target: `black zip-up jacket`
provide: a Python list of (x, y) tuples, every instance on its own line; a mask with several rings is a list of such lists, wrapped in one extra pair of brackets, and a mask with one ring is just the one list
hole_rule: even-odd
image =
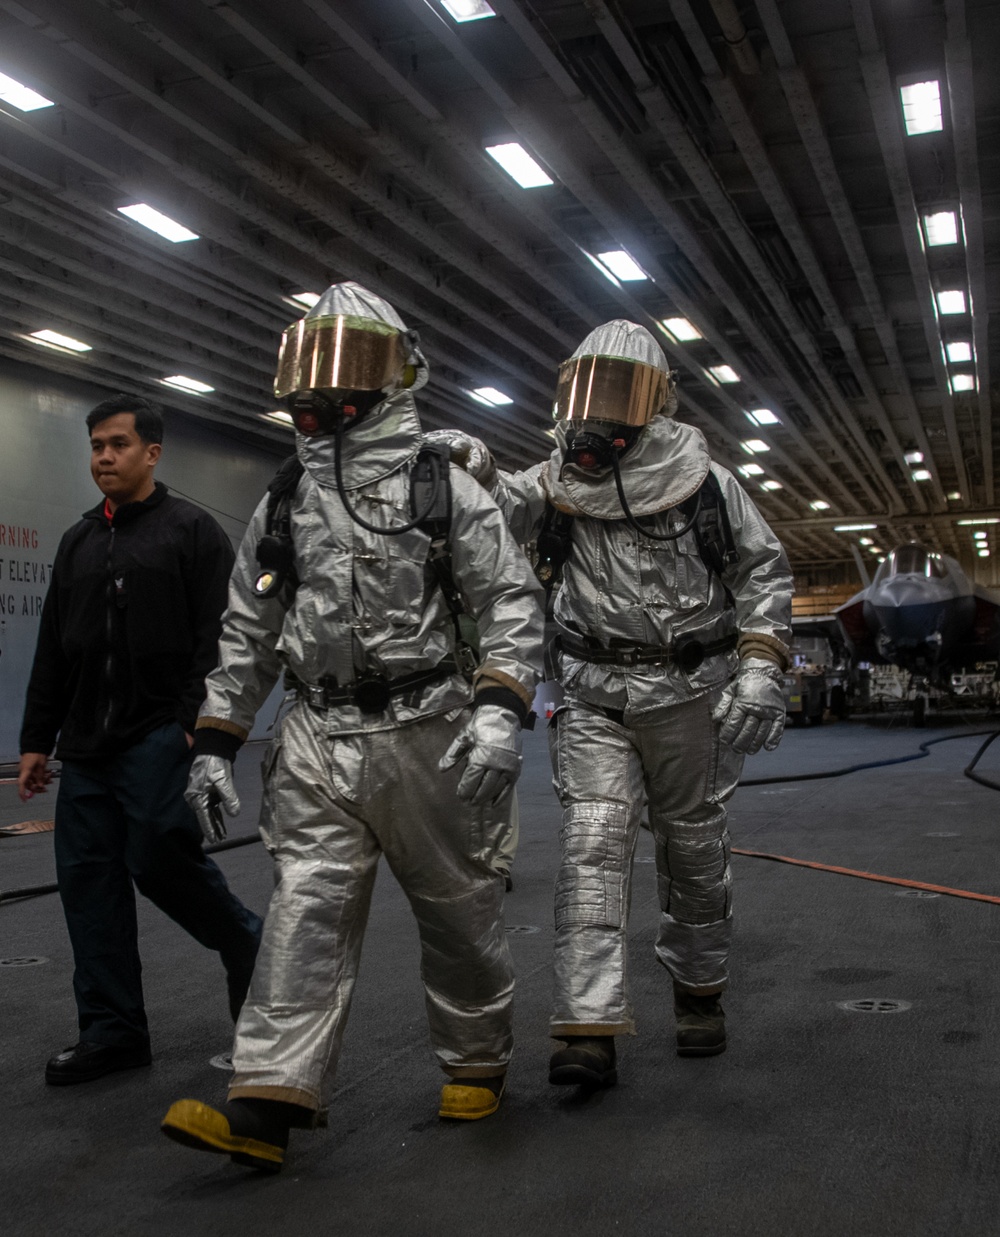
[(209, 513), (169, 493), (160, 482), (145, 501), (119, 506), (109, 524), (102, 502), (65, 533), (58, 548), (43, 610), (21, 733), (20, 751), (50, 753), (58, 738), (57, 757), (68, 760), (85, 760), (118, 754), (166, 723), (177, 722), (191, 734), (205, 693), (204, 680), (214, 666), (234, 554), (228, 537)]

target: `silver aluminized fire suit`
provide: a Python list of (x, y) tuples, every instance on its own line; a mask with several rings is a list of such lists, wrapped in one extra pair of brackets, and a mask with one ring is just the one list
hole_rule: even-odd
[[(549, 727), (554, 782), (562, 807), (562, 860), (556, 883), (555, 1001), (551, 1024), (552, 1036), (614, 1035), (635, 1030), (627, 983), (626, 936), (634, 848), (645, 799), (655, 844), (661, 916), (655, 953), (679, 985), (694, 994), (718, 992), (726, 986), (731, 933), (731, 882), (725, 805), (738, 783), (744, 757), (721, 739), (726, 687), (733, 681), (742, 656), (784, 661), (790, 636), (791, 577), (785, 553), (746, 493), (727, 470), (711, 462), (704, 437), (696, 428), (671, 420), (674, 405), (645, 426), (635, 446), (621, 458), (621, 471), (630, 509), (657, 533), (682, 527), (683, 518), (668, 510), (693, 495), (711, 468), (722, 490), (740, 559), (719, 577), (707, 569), (692, 530), (674, 541), (656, 542), (639, 536), (625, 522), (613, 477), (606, 471), (596, 478), (563, 466), (567, 425), (560, 424), (552, 457), (520, 474), (499, 473), (493, 489), (519, 543), (536, 539), (548, 503), (573, 515), (572, 546), (553, 611), (561, 637), (599, 647), (675, 646), (681, 637), (696, 636), (705, 644), (737, 633), (736, 648), (709, 656), (690, 674), (675, 664), (623, 666), (591, 663), (563, 651), (560, 660), (565, 702)], [(489, 485), (488, 452), (473, 440), (473, 456), (486, 461), (484, 482)]]
[[(258, 709), (284, 669), (299, 682), (298, 697), (266, 759), (262, 833), (276, 863), (276, 883), (250, 992), (238, 1022), (230, 1097), (262, 1097), (317, 1108), (327, 1102), (350, 1004), (377, 865), (382, 852), (406, 893), (418, 922), (431, 1041), (441, 1067), (455, 1079), (503, 1075), (510, 1055), (513, 977), (502, 917), (503, 882), (489, 866), (499, 837), (508, 827), (508, 804), (473, 808), (455, 796), (461, 768), (439, 773), (438, 761), (467, 720), (474, 689), (457, 671), (419, 689), (393, 696), (383, 713), (365, 714), (352, 704), (325, 707), (322, 683), (351, 684), (367, 669), (397, 679), (434, 668), (452, 653), (453, 620), (427, 560), (431, 538), (419, 528), (389, 539), (353, 524), (335, 489), (332, 439), (297, 437), (297, 450), (305, 471), (292, 500), (291, 522), (298, 586), (265, 601), (253, 593), (256, 548), (265, 528), (265, 503), (258, 508), (244, 538), (233, 573), (217, 668), (209, 678), (199, 725), (246, 737)], [(536, 584), (494, 501), (460, 469), (449, 465), (452, 506), (450, 529), (453, 574), (479, 630), (482, 651), (474, 686), (501, 685), (529, 704), (540, 671), (542, 622)], [(343, 477), (351, 502), (368, 521), (401, 524), (410, 518), (410, 470), (423, 439), (412, 395), (400, 390), (344, 436)]]

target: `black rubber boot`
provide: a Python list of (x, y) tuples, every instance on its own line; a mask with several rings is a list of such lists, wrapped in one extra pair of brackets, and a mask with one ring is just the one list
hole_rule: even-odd
[(172, 1105), (161, 1124), (162, 1132), (177, 1143), (196, 1149), (230, 1155), (234, 1163), (277, 1173), (282, 1167), (290, 1128), (304, 1125), (311, 1112), (298, 1105), (257, 1098), (237, 1098), (214, 1108), (199, 1101), (186, 1099)]
[(720, 1002), (720, 994), (696, 995), (681, 988), (674, 983), (674, 1006), (677, 1019), (677, 1051), (679, 1056), (707, 1056), (720, 1054), (726, 1049), (725, 1015)]
[(593, 1088), (614, 1086), (617, 1081), (615, 1040), (613, 1036), (576, 1036), (563, 1038), (564, 1047), (556, 1051), (550, 1059), (549, 1082), (555, 1085), (580, 1085)]

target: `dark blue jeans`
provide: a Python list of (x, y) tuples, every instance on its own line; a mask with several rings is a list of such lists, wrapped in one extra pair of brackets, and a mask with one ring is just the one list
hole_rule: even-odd
[(218, 951), (226, 971), (238, 977), (252, 971), (263, 922), (232, 894), (219, 867), (202, 852), (202, 835), (195, 816), (183, 799), (191, 758), (184, 733), (177, 723), (156, 730), (123, 753), (107, 759), (63, 764), (55, 815), (55, 852), (58, 883), (75, 960), (74, 984), (81, 1040), (116, 1046), (142, 1046), (149, 1041), (144, 1009), (133, 881), (137, 889), (208, 949)]

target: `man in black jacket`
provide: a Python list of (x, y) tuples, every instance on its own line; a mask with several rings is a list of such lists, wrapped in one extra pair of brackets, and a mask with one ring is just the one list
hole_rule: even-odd
[(208, 672), (214, 668), (233, 550), (221, 527), (205, 511), (172, 495), (152, 476), (161, 452), (163, 422), (157, 405), (123, 394), (101, 403), (88, 416), (92, 474), (105, 499), (62, 536), (42, 616), (22, 727), (19, 792), (23, 801), (45, 789), (52, 775), (46, 764), (54, 745), (62, 766), (55, 825), (55, 852), (59, 887), (75, 959), (74, 988), (79, 1014), (80, 1042), (49, 1060), (45, 1080), (53, 1085), (86, 1082), (115, 1070), (147, 1065), (151, 1059), (141, 984), (133, 880), (137, 889), (205, 946), (219, 952), (227, 973), (230, 1011), (235, 1019), (247, 991), (260, 937), (261, 920), (231, 893), (219, 868), (203, 854), (201, 829), (184, 799), (194, 727)]

